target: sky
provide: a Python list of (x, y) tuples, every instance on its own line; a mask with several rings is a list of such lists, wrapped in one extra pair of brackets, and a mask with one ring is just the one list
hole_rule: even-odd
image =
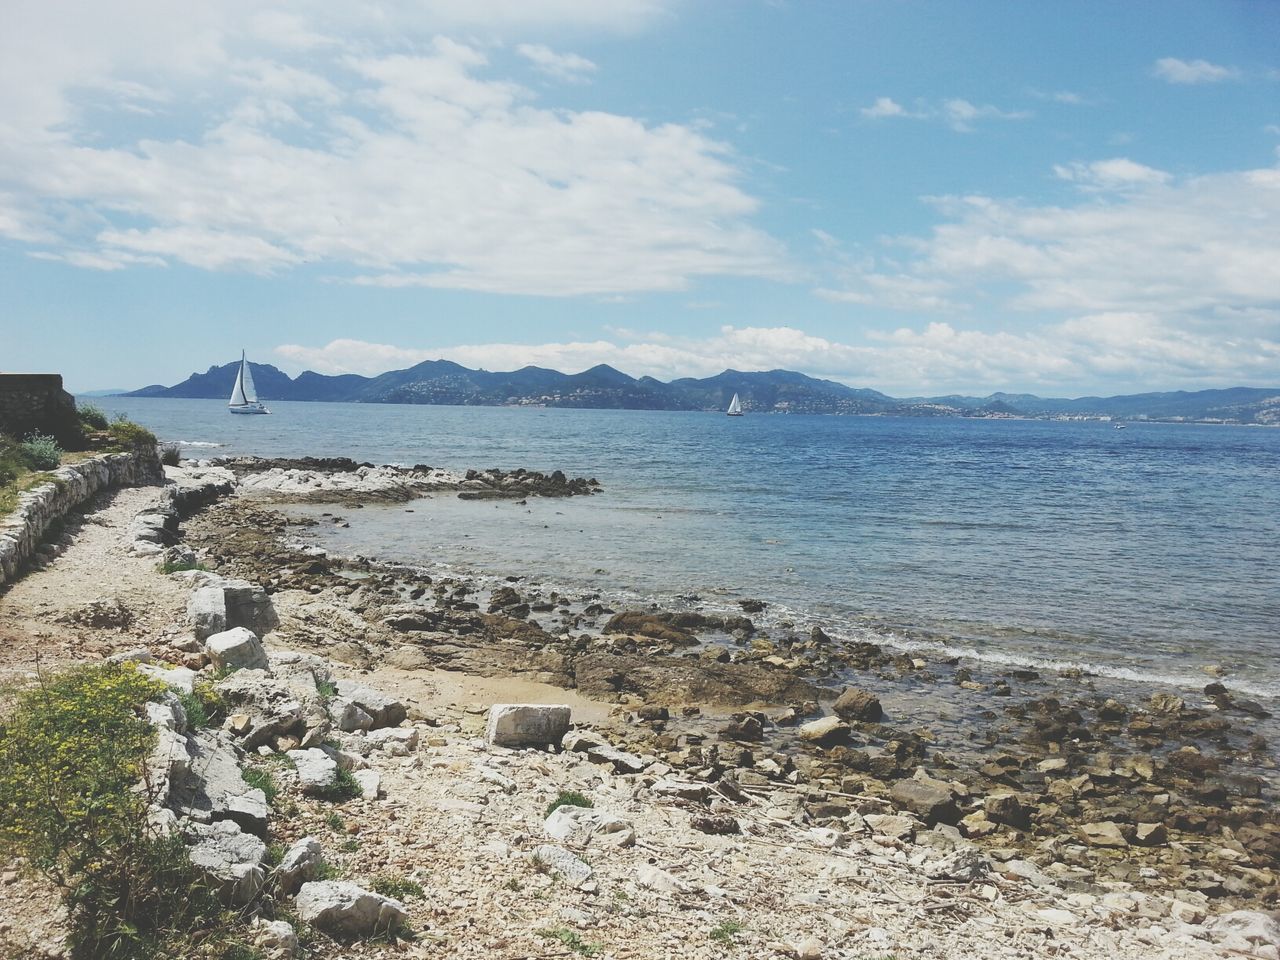
[(147, 0), (7, 0), (0, 38), (0, 371), (60, 371), (72, 391), (175, 382), (240, 354), (285, 370), (373, 374), (440, 357), (495, 371), (533, 364), (574, 372), (601, 362), (658, 379), (780, 367), (900, 395), (1025, 391), (1058, 396), (1280, 384), (1280, 2), (1207, 0), (971, 0), (220, 0), (194, 5)]

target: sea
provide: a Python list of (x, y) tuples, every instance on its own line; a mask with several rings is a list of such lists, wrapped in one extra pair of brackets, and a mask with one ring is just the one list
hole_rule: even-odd
[(116, 398), (91, 400), (110, 414), (125, 413), (196, 459), (233, 455), (350, 457), (360, 461), (455, 468), (527, 468), (598, 479), (604, 490), (596, 496), (514, 502), (462, 501), (451, 495), (359, 510), (328, 506), (351, 525), (321, 524), (313, 535), (328, 550), (488, 577), (517, 576), (571, 593), (597, 593), (616, 604), (691, 604), (739, 612), (738, 600), (755, 598), (769, 604), (761, 621), (821, 626), (832, 636), (1028, 669), (1076, 669), (1126, 684), (1198, 689), (1219, 675), (1231, 689), (1268, 701), (1280, 701), (1280, 430), (1239, 426), (1071, 421), (783, 415), (726, 416), (714, 413), (271, 402), (272, 416), (231, 417), (222, 401)]

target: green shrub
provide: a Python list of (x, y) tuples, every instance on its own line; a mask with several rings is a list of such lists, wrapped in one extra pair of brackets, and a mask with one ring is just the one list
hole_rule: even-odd
[(262, 790), (268, 804), (273, 804), (275, 799), (279, 792), (279, 788), (270, 772), (264, 769), (256, 768), (248, 768), (243, 771), (243, 778), (250, 787)]
[(328, 704), (337, 694), (337, 687), (332, 681), (316, 678), (315, 683), (318, 696), (322, 704)]
[(403, 901), (407, 899), (421, 899), (425, 897), (425, 892), (422, 886), (415, 881), (405, 877), (400, 877), (389, 874), (383, 874), (374, 878), (372, 885), (373, 890), (379, 894)]
[(162, 464), (170, 466), (179, 466), (181, 462), (181, 452), (180, 445), (176, 443), (167, 443), (160, 446), (160, 457)]
[(53, 436), (41, 434), (37, 432), (29, 435), (21, 444), (21, 448), (28, 463), (33, 469), (42, 470), (54, 469), (60, 465), (63, 451)]
[(129, 420), (121, 413), (109, 426), (109, 432), (115, 442), (120, 446), (131, 449), (156, 445), (156, 436), (149, 430)]
[(594, 807), (592, 801), (581, 793), (574, 791), (561, 791), (555, 800), (550, 803), (546, 809), (545, 816), (550, 816), (552, 812), (562, 806), (572, 806), (590, 808)]
[(320, 794), (323, 799), (337, 803), (353, 799), (361, 795), (362, 790), (350, 770), (339, 768), (334, 784), (324, 789)]
[(166, 575), (177, 572), (195, 570), (206, 570), (206, 566), (198, 561), (182, 560), (178, 561), (165, 561), (158, 565), (159, 572)]
[(217, 725), (226, 714), (226, 706), (221, 697), (212, 684), (207, 681), (200, 680), (195, 683), (191, 693), (177, 693), (186, 714), (189, 726), (193, 728), (202, 728)]
[(216, 899), (188, 859), (180, 837), (158, 837), (147, 823), (148, 790), (136, 790), (156, 736), (142, 716), (142, 704), (162, 694), (165, 686), (137, 672), (134, 664), (108, 664), (77, 668), (41, 682), (18, 696), (0, 723), (0, 854), (22, 857), (57, 886), (69, 910), (71, 956), (80, 960), (136, 960), (189, 955), (193, 936), (220, 943), (228, 930)]
[(734, 920), (726, 920), (711, 930), (709, 935), (711, 939), (725, 946), (730, 946), (734, 944), (736, 935), (744, 929), (744, 924)]
[(110, 424), (106, 415), (98, 406), (91, 404), (78, 405), (78, 417), (83, 425), (94, 430), (106, 430)]
[(564, 927), (560, 928), (538, 930), (537, 934), (546, 939), (556, 941), (579, 955), (587, 957), (594, 957), (602, 951), (600, 945), (584, 941), (576, 931)]

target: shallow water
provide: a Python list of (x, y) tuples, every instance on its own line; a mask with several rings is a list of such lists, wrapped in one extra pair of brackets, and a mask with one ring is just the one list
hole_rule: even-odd
[(1135, 423), (1122, 432), (1105, 423), (785, 416), (726, 417), (696, 413), (275, 403), (271, 417), (231, 417), (219, 401), (105, 399), (99, 406), (126, 412), (168, 440), (196, 441), (186, 455), (349, 456), (362, 460), (454, 467), (527, 467), (597, 477), (606, 488), (599, 497), (494, 504), (443, 497), (404, 506), (338, 509), (352, 526), (317, 528), (327, 547), (340, 552), (530, 577), (544, 584), (598, 590), (621, 600), (695, 593), (714, 606), (750, 596), (770, 601), (770, 616), (823, 624), (832, 633), (956, 651), (992, 661), (1036, 665), (1078, 665), (1118, 678), (1202, 687), (1207, 666), (1226, 669), (1230, 686), (1257, 696), (1280, 697), (1280, 430)]

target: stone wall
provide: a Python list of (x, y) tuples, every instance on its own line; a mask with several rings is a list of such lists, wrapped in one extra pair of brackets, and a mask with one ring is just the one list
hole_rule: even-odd
[(34, 432), (54, 435), (63, 448), (77, 449), (82, 439), (74, 398), (63, 389), (62, 376), (55, 374), (0, 374), (0, 431), (21, 440)]
[(19, 503), (13, 512), (0, 518), (0, 584), (11, 581), (35, 554), (49, 525), (83, 504), (100, 491), (119, 486), (133, 486), (163, 482), (163, 469), (154, 448), (127, 453), (106, 454), (52, 471), (53, 480), (19, 495)]

